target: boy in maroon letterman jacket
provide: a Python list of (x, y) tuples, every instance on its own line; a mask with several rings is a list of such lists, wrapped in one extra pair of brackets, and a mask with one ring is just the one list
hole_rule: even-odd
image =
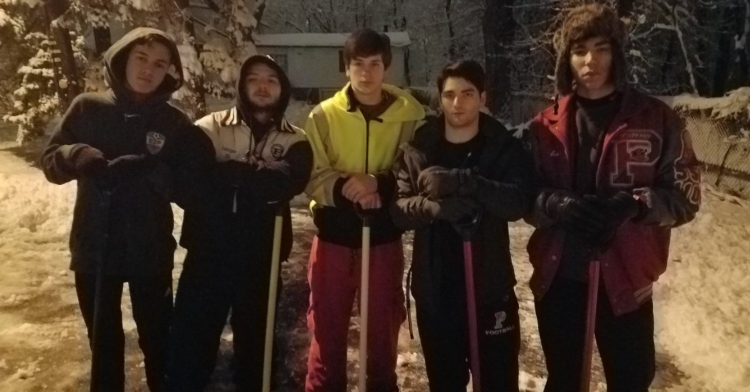
[(561, 98), (532, 121), (529, 134), (539, 190), (532, 213), (527, 220), (537, 228), (527, 246), (534, 272), (530, 284), (535, 296), (539, 330), (549, 375), (545, 392), (579, 390), (584, 348), (589, 262), (601, 261), (601, 270), (595, 334), (610, 392), (646, 392), (655, 375), (654, 318), (651, 294), (653, 284), (666, 269), (671, 229), (692, 220), (700, 205), (700, 174), (689, 136), (678, 116), (667, 105), (628, 86), (624, 47), (627, 35), (624, 25), (610, 8), (596, 3), (571, 9), (555, 39), (557, 52), (556, 87)]

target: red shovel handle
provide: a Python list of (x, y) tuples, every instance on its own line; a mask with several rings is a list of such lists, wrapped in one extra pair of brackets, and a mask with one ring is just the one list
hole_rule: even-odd
[(466, 292), (467, 303), (470, 349), (470, 365), (473, 388), (473, 392), (481, 392), (481, 384), (478, 339), (477, 319), (474, 276), (473, 271), (473, 254), (470, 240), (463, 242), (465, 263), (464, 262), (465, 270)]
[(594, 335), (596, 319), (597, 303), (599, 283), (600, 273), (600, 261), (592, 261), (589, 266), (589, 282), (587, 308), (587, 317), (583, 364), (581, 378), (581, 392), (589, 392), (590, 388), (590, 384), (593, 352)]

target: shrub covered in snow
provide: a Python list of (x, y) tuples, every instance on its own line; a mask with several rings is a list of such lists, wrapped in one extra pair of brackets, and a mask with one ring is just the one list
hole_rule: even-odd
[(735, 90), (728, 92), (724, 97), (710, 98), (699, 97), (694, 95), (686, 94), (670, 97), (663, 97), (662, 99), (676, 109), (685, 111), (700, 110), (708, 110), (713, 118), (720, 119), (750, 120), (750, 87), (742, 87)]

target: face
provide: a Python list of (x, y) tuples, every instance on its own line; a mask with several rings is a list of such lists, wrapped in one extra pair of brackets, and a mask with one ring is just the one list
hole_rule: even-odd
[(277, 72), (266, 64), (259, 63), (252, 66), (248, 71), (244, 81), (244, 91), (249, 101), (258, 109), (270, 109), (277, 105), (280, 99), (281, 93), (281, 84)]
[(468, 126), (479, 120), (480, 110), (486, 102), (486, 93), (479, 93), (478, 89), (470, 82), (464, 78), (456, 77), (448, 77), (444, 83), (443, 90), (441, 94), (441, 106), (447, 122), (454, 128), (460, 128)]
[(597, 95), (596, 93), (612, 89), (613, 85), (611, 80), (612, 62), (613, 57), (612, 52), (612, 46), (608, 39), (596, 37), (579, 42), (574, 43), (571, 49), (570, 65), (577, 84), (578, 88), (585, 90), (582, 92)]
[(163, 44), (156, 42), (152, 42), (147, 44), (137, 45), (133, 47), (129, 54), (126, 69), (126, 80), (129, 89), (140, 94), (151, 94), (161, 85), (171, 66), (171, 55), (169, 49)]
[(385, 74), (385, 67), (381, 54), (367, 57), (356, 57), (350, 60), (346, 70), (346, 74), (350, 81), (352, 88), (357, 92), (363, 95), (371, 95), (380, 94)]

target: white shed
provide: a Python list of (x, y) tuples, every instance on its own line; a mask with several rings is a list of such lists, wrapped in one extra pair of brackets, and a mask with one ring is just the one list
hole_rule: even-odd
[[(348, 35), (340, 33), (297, 33), (295, 34), (260, 34), (255, 36), (257, 49), (259, 53), (271, 55), (282, 67), (288, 75), (295, 92), (304, 94), (313, 99), (318, 97), (311, 97), (310, 93), (320, 92), (320, 99), (328, 98), (347, 83), (343, 58), (343, 47)], [(407, 63), (410, 40), (408, 33), (404, 32), (388, 32), (392, 48), (392, 63), (386, 74), (386, 82), (399, 86), (409, 86), (409, 80)]]

